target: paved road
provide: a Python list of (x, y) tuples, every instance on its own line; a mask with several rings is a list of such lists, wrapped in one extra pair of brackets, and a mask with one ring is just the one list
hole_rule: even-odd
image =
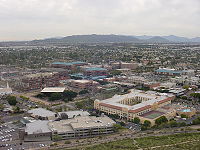
[[(72, 149), (70, 148), (79, 148), (83, 146), (89, 146), (101, 144), (114, 141), (118, 140), (122, 140), (128, 138), (134, 138), (132, 139), (140, 137), (157, 136), (170, 135), (172, 135), (182, 133), (186, 133), (185, 131), (182, 131), (178, 133), (173, 132), (163, 133), (156, 134), (152, 133), (153, 134), (146, 134), (144, 131), (143, 134), (139, 133), (138, 134), (136, 133), (130, 132), (132, 133), (127, 133), (122, 135), (116, 134), (118, 135), (114, 135), (110, 137), (105, 137), (101, 139), (98, 139), (90, 141), (87, 140), (83, 142), (75, 143), (60, 145), (56, 147), (53, 147), (47, 148), (51, 150), (60, 149), (60, 150), (64, 148), (66, 149), (68, 148)], [(198, 131), (187, 131), (187, 133), (196, 133)], [(37, 150), (39, 150), (38, 148)]]

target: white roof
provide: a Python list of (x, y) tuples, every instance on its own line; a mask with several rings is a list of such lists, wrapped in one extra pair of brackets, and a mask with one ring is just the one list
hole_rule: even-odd
[(52, 131), (49, 129), (48, 122), (50, 121), (46, 121), (38, 120), (30, 123), (28, 123), (26, 125), (25, 132), (27, 132), (29, 134), (43, 133), (47, 133)]
[(90, 114), (86, 111), (68, 111), (66, 112), (58, 112), (59, 116), (60, 115), (63, 113), (64, 113), (68, 115), (68, 118), (73, 118), (75, 115), (75, 117), (78, 116), (89, 116)]
[(0, 94), (11, 94), (12, 93), (12, 89), (10, 88), (0, 88)]
[(48, 92), (46, 93), (57, 92), (64, 92), (65, 88), (66, 87), (49, 87), (45, 88), (40, 92), (44, 93)]
[(55, 116), (56, 113), (53, 112), (45, 109), (43, 108), (37, 108), (35, 109), (29, 110), (28, 113), (30, 113), (35, 116), (48, 117)]
[(97, 128), (106, 127), (111, 127), (111, 126), (116, 123), (113, 120), (106, 116), (102, 117), (88, 116), (79, 116), (71, 119), (56, 121), (49, 122), (49, 126), (52, 131), (57, 131), (58, 133), (73, 132), (73, 133), (75, 132), (74, 130), (86, 128), (94, 128), (99, 127)]
[(73, 82), (82, 83), (88, 83), (93, 81), (90, 80), (73, 80)]

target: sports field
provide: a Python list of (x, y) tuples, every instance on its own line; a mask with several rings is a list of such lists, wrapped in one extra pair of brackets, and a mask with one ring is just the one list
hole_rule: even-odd
[(154, 119), (158, 117), (163, 115), (164, 113), (163, 112), (155, 111), (152, 111), (148, 112), (140, 116), (151, 119)]

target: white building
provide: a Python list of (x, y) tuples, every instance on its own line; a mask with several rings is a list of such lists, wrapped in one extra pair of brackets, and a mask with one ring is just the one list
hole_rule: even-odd
[(12, 89), (10, 88), (8, 83), (7, 82), (7, 87), (5, 88), (0, 88), (0, 95), (7, 95), (12, 94)]

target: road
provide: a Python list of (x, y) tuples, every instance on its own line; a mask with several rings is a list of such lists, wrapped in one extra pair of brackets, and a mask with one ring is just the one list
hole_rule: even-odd
[[(182, 133), (197, 133), (197, 131), (181, 131), (177, 133), (173, 132), (160, 133), (156, 134), (154, 133), (148, 134), (145, 132), (142, 133), (144, 134), (138, 133), (131, 132), (124, 134), (116, 134), (108, 137), (104, 137), (101, 139), (96, 139), (92, 140), (92, 139), (87, 140), (76, 143), (66, 144), (60, 145), (53, 147), (47, 148), (51, 150), (60, 149), (60, 150), (65, 148), (66, 149), (71, 148), (69, 149), (74, 148), (80, 148), (84, 146), (90, 146), (97, 145), (105, 143), (114, 141), (121, 140), (129, 138), (136, 139), (134, 138), (142, 137), (155, 136), (172, 135)], [(198, 132), (200, 133), (199, 130)], [(38, 148), (37, 150), (39, 150)]]

